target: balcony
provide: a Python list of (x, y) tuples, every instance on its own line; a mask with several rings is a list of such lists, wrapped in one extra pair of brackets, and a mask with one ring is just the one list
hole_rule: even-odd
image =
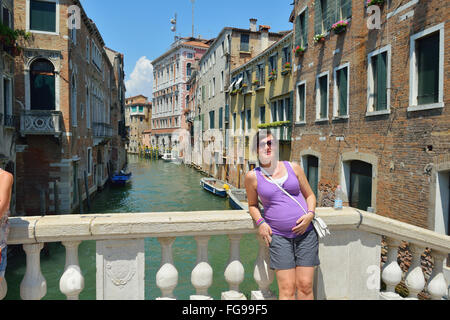
[(62, 113), (59, 111), (47, 111), (27, 110), (22, 113), (20, 120), (20, 132), (22, 136), (29, 135), (53, 135), (58, 138), (62, 132), (62, 128), (61, 123)]
[[(274, 279), (274, 273), (268, 266), (268, 250), (261, 240), (254, 268), (245, 271), (240, 258), (240, 242), (243, 235), (258, 233), (247, 211), (213, 211), (209, 212), (170, 212), (159, 213), (22, 217), (10, 218), (11, 228), (7, 244), (23, 245), (26, 256), (26, 270), (22, 283), (0, 283), (0, 300), (6, 295), (7, 287), (20, 286), (22, 300), (41, 299), (46, 295), (47, 283), (40, 270), (40, 253), (45, 242), (62, 242), (66, 249), (66, 266), (59, 282), (61, 291), (69, 299), (76, 300), (84, 288), (84, 278), (78, 262), (78, 247), (82, 241), (96, 240), (96, 289), (97, 299), (130, 299), (143, 300), (145, 288), (145, 238), (158, 238), (161, 251), (161, 266), (154, 276), (162, 299), (174, 299), (173, 291), (177, 287), (179, 274), (174, 264), (172, 245), (177, 237), (193, 236), (197, 244), (197, 261), (193, 267), (190, 279), (196, 295), (176, 298), (181, 299), (211, 300), (208, 291), (213, 281), (213, 271), (208, 259), (208, 242), (212, 235), (228, 235), (230, 251), (222, 253), (229, 257), (222, 280), (228, 284), (229, 290), (221, 293), (221, 300), (267, 300), (276, 298), (269, 289)], [(449, 268), (443, 263), (450, 250), (450, 237), (381, 216), (351, 208), (336, 211), (331, 208), (318, 208), (317, 213), (329, 226), (332, 235), (320, 240), (319, 253), (321, 264), (317, 269), (314, 284), (315, 298), (319, 300), (344, 299), (357, 300), (361, 299), (392, 300), (424, 298), (420, 293), (425, 289), (431, 299), (448, 299)], [(396, 258), (401, 254), (399, 247), (401, 241), (407, 241), (411, 260), (407, 270), (400, 268)], [(426, 248), (431, 249), (430, 253), (434, 263), (429, 273), (421, 271), (421, 256)], [(246, 272), (252, 274), (255, 281), (254, 291), (241, 293), (240, 286)], [(403, 280), (409, 297), (403, 298), (393, 290)], [(381, 281), (386, 286), (386, 290), (380, 288)]]
[(113, 136), (113, 129), (111, 125), (105, 123), (95, 122), (93, 124), (93, 130), (94, 138), (98, 138), (103, 139), (112, 138)]

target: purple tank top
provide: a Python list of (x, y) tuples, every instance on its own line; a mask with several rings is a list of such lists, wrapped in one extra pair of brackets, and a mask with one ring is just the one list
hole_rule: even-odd
[[(262, 202), (264, 209), (264, 218), (271, 228), (273, 233), (273, 234), (290, 238), (295, 238), (298, 236), (291, 231), (296, 225), (296, 221), (305, 214), (302, 208), (294, 201), (290, 198), (274, 184), (268, 181), (263, 175), (260, 168), (258, 167), (254, 169), (257, 177), (257, 192)], [(282, 187), (301, 204), (306, 211), (309, 210), (305, 199), (301, 191), (298, 179), (289, 162), (283, 161), (288, 173), (288, 179), (283, 183)], [(312, 223), (305, 232), (307, 232), (313, 229)]]

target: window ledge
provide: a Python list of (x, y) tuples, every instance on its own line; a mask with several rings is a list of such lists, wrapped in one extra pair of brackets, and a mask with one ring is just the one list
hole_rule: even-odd
[(256, 91), (265, 90), (265, 86), (260, 86), (256, 88)]
[(333, 116), (332, 120), (334, 121), (339, 120), (345, 120), (349, 119), (349, 115), (344, 115), (340, 116)]
[(323, 118), (319, 119), (316, 119), (315, 122), (318, 123), (324, 122), (328, 122), (330, 120), (327, 118)]
[(39, 34), (53, 35), (57, 36), (60, 34), (57, 32), (42, 31), (36, 30), (29, 30), (29, 32)]
[(294, 125), (297, 126), (302, 126), (306, 125), (306, 121), (297, 121), (299, 122), (295, 122)]
[(430, 104), (420, 105), (411, 106), (407, 108), (407, 111), (410, 112), (426, 110), (439, 109), (440, 109), (444, 108), (444, 104), (443, 102), (439, 102), (439, 103)]
[(387, 110), (371, 111), (366, 112), (366, 117), (373, 116), (385, 115), (389, 115), (391, 113), (389, 109), (385, 109)]

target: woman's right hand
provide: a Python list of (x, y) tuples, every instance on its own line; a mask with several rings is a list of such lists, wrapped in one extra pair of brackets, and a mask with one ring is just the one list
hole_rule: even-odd
[(266, 223), (265, 222), (259, 226), (258, 230), (259, 234), (263, 239), (266, 244), (267, 247), (269, 247), (272, 240), (272, 230), (270, 226)]

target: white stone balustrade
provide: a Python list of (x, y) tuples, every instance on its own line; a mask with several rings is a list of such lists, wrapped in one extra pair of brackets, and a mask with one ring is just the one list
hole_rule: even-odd
[[(207, 247), (210, 236), (227, 235), (230, 243), (229, 259), (223, 279), (231, 289), (223, 294), (226, 299), (246, 299), (248, 294), (252, 299), (273, 299), (268, 289), (273, 282), (274, 276), (268, 265), (268, 250), (261, 242), (254, 269), (245, 271), (240, 259), (239, 247), (242, 235), (257, 233), (249, 214), (244, 211), (213, 211), (209, 212), (174, 212), (130, 214), (78, 215), (32, 217), (14, 217), (10, 219), (11, 228), (7, 244), (22, 244), (26, 254), (26, 272), (20, 285), (21, 297), (25, 299), (42, 299), (46, 293), (46, 282), (41, 272), (40, 261), (40, 252), (45, 242), (62, 242), (66, 247), (66, 268), (60, 280), (60, 290), (70, 299), (76, 299), (84, 287), (84, 280), (78, 264), (78, 244), (82, 241), (94, 240), (97, 244), (96, 260), (97, 266), (96, 289), (97, 299), (144, 299), (145, 238), (156, 238), (160, 241), (162, 253), (161, 266), (156, 275), (157, 283), (161, 290), (163, 299), (174, 299), (173, 292), (178, 282), (178, 272), (174, 266), (177, 256), (173, 257), (172, 245), (177, 237), (192, 236), (197, 240), (197, 261), (191, 273), (191, 282), (197, 293), (190, 299), (209, 299), (208, 291), (211, 287), (213, 270), (208, 261)], [(316, 273), (314, 289), (316, 299), (403, 299), (394, 293), (395, 286), (401, 281), (401, 271), (396, 260), (398, 246), (401, 240), (408, 242), (413, 255), (412, 263), (404, 281), (413, 299), (424, 287), (434, 299), (448, 298), (448, 270), (443, 264), (444, 259), (450, 251), (450, 237), (371, 213), (359, 211), (351, 208), (335, 211), (331, 208), (318, 208), (317, 213), (328, 225), (333, 235), (320, 240), (319, 253), (321, 264)], [(426, 248), (430, 248), (435, 265), (430, 278), (426, 284), (420, 265), (420, 255)], [(255, 285), (253, 292), (240, 292), (239, 287), (246, 273), (253, 273)], [(379, 270), (382, 236), (386, 237), (388, 245), (388, 258), (383, 270)], [(382, 292), (375, 284), (381, 280), (387, 284), (387, 292)], [(20, 284), (8, 283), (9, 288)], [(0, 289), (0, 297), (7, 289)], [(189, 297), (176, 297), (180, 299), (189, 299)]]

